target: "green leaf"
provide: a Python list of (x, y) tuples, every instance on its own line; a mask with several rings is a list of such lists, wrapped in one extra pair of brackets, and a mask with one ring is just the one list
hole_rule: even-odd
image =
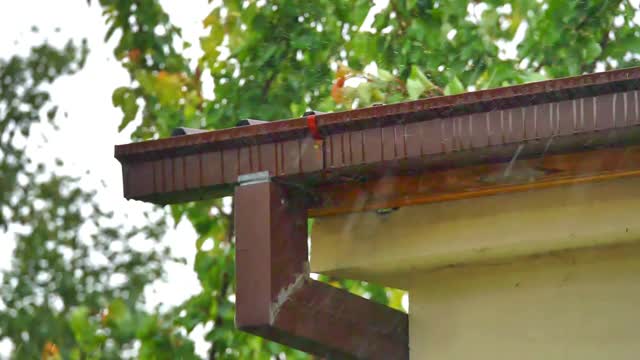
[(274, 54), (278, 48), (274, 46), (273, 46), (266, 48), (264, 51), (259, 54), (258, 54), (255, 65), (257, 66), (261, 66), (267, 62)]
[(171, 215), (173, 218), (176, 227), (179, 224), (184, 214), (183, 208), (182, 207), (178, 205), (173, 205), (175, 206), (171, 206)]
[(82, 349), (86, 352), (93, 352), (99, 345), (105, 341), (104, 335), (98, 334), (97, 329), (90, 321), (90, 315), (88, 307), (84, 306), (80, 306), (73, 310), (70, 316), (69, 323), (76, 340)]
[(594, 40), (590, 41), (589, 41), (583, 49), (583, 56), (585, 61), (592, 61), (596, 59), (602, 52), (602, 49), (599, 43)]
[(112, 301), (108, 308), (108, 315), (109, 319), (115, 322), (118, 322), (124, 319), (128, 312), (127, 306), (122, 299), (116, 299)]
[(218, 52), (217, 47), (221, 45), (224, 38), (224, 33), (220, 31), (212, 31), (209, 35), (200, 37), (200, 44), (202, 49), (207, 57), (214, 59), (219, 55), (219, 50)]
[(359, 84), (357, 88), (358, 97), (360, 100), (360, 106), (367, 106), (372, 103), (371, 102), (372, 92), (371, 84), (367, 82), (362, 82), (364, 83)]
[(521, 75), (521, 81), (524, 83), (540, 81), (546, 80), (547, 78), (543, 75), (537, 72), (527, 72)]
[(59, 107), (55, 106), (48, 110), (46, 114), (48, 121), (52, 122), (54, 119), (57, 113), (58, 108)]
[(425, 91), (434, 90), (435, 86), (424, 74), (417, 66), (413, 65), (408, 79), (407, 80), (407, 89), (410, 99), (414, 100), (419, 98)]
[(76, 336), (76, 337), (80, 337), (89, 332), (93, 330), (88, 320), (89, 314), (89, 309), (85, 306), (80, 306), (71, 312), (69, 323)]
[(158, 321), (157, 316), (145, 316), (142, 321), (141, 325), (136, 333), (136, 337), (143, 339), (153, 336), (157, 329)]
[(209, 239), (209, 238), (210, 237), (202, 235), (204, 236), (199, 236), (196, 241), (196, 249), (199, 250), (200, 250), (205, 241)]
[(435, 86), (425, 75), (416, 65), (412, 66), (411, 71), (410, 77), (414, 77), (418, 79), (424, 86), (427, 91), (435, 88)]
[(465, 88), (461, 82), (457, 77), (458, 76), (453, 76), (453, 77), (446, 86), (444, 90), (444, 94), (447, 95), (452, 95), (459, 94), (465, 92)]
[(378, 69), (378, 78), (383, 81), (388, 82), (394, 80), (395, 77), (392, 74), (392, 73), (386, 70), (379, 68)]
[(414, 100), (418, 99), (423, 94), (426, 89), (424, 85), (418, 80), (414, 78), (409, 78), (407, 81), (407, 89), (409, 97), (409, 99)]
[(118, 87), (113, 91), (112, 96), (112, 102), (113, 106), (118, 107), (122, 105), (125, 94), (129, 91), (129, 87)]

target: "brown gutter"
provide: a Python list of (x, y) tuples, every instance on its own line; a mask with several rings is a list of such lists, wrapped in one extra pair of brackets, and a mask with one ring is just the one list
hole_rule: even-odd
[[(318, 130), (325, 136), (350, 130), (364, 129), (416, 122), (441, 117), (447, 117), (534, 105), (637, 89), (640, 78), (640, 67), (632, 68), (538, 82), (466, 93), (450, 96), (437, 97), (395, 104), (317, 115)], [(160, 139), (116, 146), (115, 157), (120, 160), (147, 159), (167, 153), (172, 155), (192, 153), (196, 150), (212, 150), (303, 138), (309, 135), (307, 124), (304, 118), (269, 122), (259, 125), (212, 131), (175, 138)]]
[(442, 167), (453, 167), (489, 161), (508, 161), (519, 146), (526, 145), (520, 156), (527, 157), (548, 153), (584, 151), (597, 146), (610, 146), (635, 140), (640, 118), (639, 103), (640, 67), (603, 73), (436, 98), (316, 116), (316, 123), (325, 140), (315, 140), (310, 135), (306, 119), (289, 120), (117, 146), (115, 152), (123, 167), (125, 197), (158, 203), (169, 203), (230, 194), (240, 175), (266, 171), (276, 178), (305, 187), (313, 187), (319, 184), (341, 182), (345, 179), (363, 179), (433, 170)]

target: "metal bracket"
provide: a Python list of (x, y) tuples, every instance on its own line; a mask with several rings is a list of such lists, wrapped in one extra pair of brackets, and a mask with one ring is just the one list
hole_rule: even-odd
[(238, 127), (256, 125), (263, 124), (269, 122), (267, 121), (251, 119), (242, 119), (237, 122), (235, 126)]
[(197, 129), (182, 127), (178, 127), (173, 130), (171, 134), (172, 137), (179, 136), (195, 134), (200, 133), (206, 132), (209, 130)]
[(238, 176), (238, 185), (242, 186), (261, 183), (268, 182), (272, 179), (271, 178), (268, 171), (259, 172), (247, 174), (243, 174)]

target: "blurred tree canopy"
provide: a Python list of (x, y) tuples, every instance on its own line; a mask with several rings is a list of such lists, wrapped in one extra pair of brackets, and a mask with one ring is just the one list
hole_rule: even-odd
[[(142, 310), (143, 291), (148, 284), (163, 276), (166, 260), (173, 260), (167, 249), (157, 245), (165, 227), (165, 218), (149, 218), (148, 223), (140, 227), (128, 228), (112, 221), (112, 214), (101, 209), (94, 199), (95, 190), (82, 190), (76, 178), (60, 174), (57, 168), (50, 168), (29, 158), (25, 152), (33, 124), (45, 120), (55, 126), (57, 107), (53, 105), (45, 88), (56, 79), (80, 71), (88, 53), (87, 45), (69, 42), (62, 50), (45, 44), (31, 48), (29, 56), (0, 60), (0, 196), (0, 229), (7, 234), (12, 233), (16, 243), (9, 270), (1, 273), (0, 290), (0, 339), (9, 338), (13, 345), (12, 359), (101, 358), (120, 359), (126, 351), (135, 348), (136, 336), (144, 340), (144, 331), (158, 316)], [(150, 251), (140, 251), (131, 247), (129, 241), (136, 236), (154, 241), (156, 247)], [(159, 331), (152, 331), (155, 337)]]
[[(208, 32), (194, 44), (185, 41), (159, 0), (98, 0), (106, 22), (106, 39), (117, 38), (114, 54), (131, 77), (130, 85), (114, 89), (112, 103), (123, 111), (120, 128), (135, 127), (132, 141), (165, 137), (177, 126), (213, 129), (229, 127), (242, 118), (273, 120), (300, 116), (307, 109), (332, 111), (481, 89), (636, 65), (640, 56), (640, 29), (634, 19), (638, 10), (629, 0), (513, 0), (509, 1), (425, 0), (387, 1), (351, 0), (224, 0), (212, 2), (210, 14), (203, 14), (202, 25)], [(136, 345), (139, 359), (196, 358), (192, 343), (185, 337), (198, 324), (207, 325), (206, 340), (211, 343), (208, 359), (294, 359), (308, 356), (234, 329), (234, 239), (233, 216), (220, 199), (170, 206), (174, 221), (190, 221), (197, 232), (195, 268), (203, 291), (166, 313), (147, 314), (140, 309), (140, 290), (161, 273), (166, 253), (141, 254), (126, 246), (127, 239), (138, 234), (156, 239), (162, 236), (162, 225), (125, 230), (103, 226), (100, 218), (109, 217), (92, 204), (91, 217), (80, 213), (82, 205), (91, 204), (90, 193), (74, 187), (72, 179), (53, 178), (29, 187), (28, 193), (20, 190), (19, 172), (31, 176), (18, 148), (9, 152), (11, 128), (28, 129), (47, 103), (46, 93), (38, 90), (40, 83), (77, 70), (84, 54), (71, 44), (67, 49), (34, 49), (29, 59), (14, 58), (0, 64), (0, 124), (3, 176), (0, 180), (0, 226), (18, 222), (33, 229), (19, 236), (13, 269), (4, 276), (0, 295), (7, 309), (0, 309), (0, 338), (7, 336), (17, 345), (13, 357), (20, 358), (42, 353), (50, 358), (119, 358)], [(400, 308), (403, 292), (356, 281), (324, 279), (390, 306)], [(104, 251), (110, 263), (96, 268), (83, 255), (90, 251)], [(90, 243), (78, 241), (78, 228), (89, 221), (96, 227)], [(125, 273), (127, 285), (112, 287), (106, 278), (115, 273)], [(182, 54), (189, 47), (199, 47), (201, 56), (189, 59)], [(116, 240), (124, 243), (119, 251), (111, 251), (110, 244)], [(13, 89), (22, 85), (39, 95), (31, 95)], [(213, 90), (205, 94), (203, 85), (212, 82)], [(38, 61), (54, 70), (41, 72)], [(23, 114), (22, 103), (29, 104), (28, 114)], [(42, 208), (33, 199), (42, 199)]]

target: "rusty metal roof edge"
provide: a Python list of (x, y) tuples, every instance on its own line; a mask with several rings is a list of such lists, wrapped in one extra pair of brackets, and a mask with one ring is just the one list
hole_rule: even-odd
[[(337, 131), (386, 125), (382, 120), (401, 115), (407, 116), (419, 114), (423, 116), (433, 113), (434, 117), (449, 113), (456, 108), (468, 107), (468, 113), (488, 111), (488, 103), (494, 103), (490, 110), (518, 106), (525, 100), (529, 104), (557, 101), (556, 97), (560, 96), (564, 99), (575, 98), (589, 95), (579, 94), (581, 89), (600, 93), (616, 91), (615, 89), (602, 87), (619, 84), (622, 89), (629, 82), (640, 88), (640, 67), (635, 67), (583, 75), (471, 92), (455, 95), (435, 97), (406, 102), (317, 115), (317, 123), (320, 130), (325, 135)], [(143, 156), (152, 153), (161, 153), (168, 151), (181, 153), (187, 148), (204, 148), (216, 145), (220, 147), (263, 143), (308, 136), (308, 129), (305, 117), (268, 122), (264, 124), (210, 131), (177, 137), (145, 141), (115, 146), (114, 156), (120, 161)], [(405, 122), (416, 121), (409, 117), (401, 120)], [(543, 94), (547, 99), (536, 99)]]

